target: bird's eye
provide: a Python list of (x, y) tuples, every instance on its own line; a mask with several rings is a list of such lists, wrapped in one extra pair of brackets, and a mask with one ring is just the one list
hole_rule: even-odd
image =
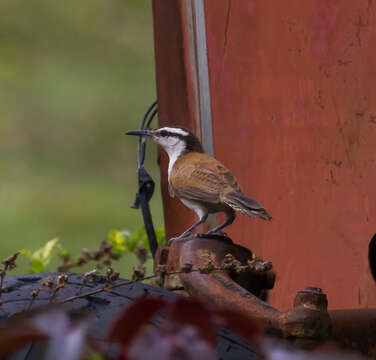
[(160, 133), (161, 136), (168, 136), (168, 132), (166, 130), (162, 130)]

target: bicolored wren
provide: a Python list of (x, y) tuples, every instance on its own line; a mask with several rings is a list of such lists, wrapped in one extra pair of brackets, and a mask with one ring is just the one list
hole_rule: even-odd
[(226, 213), (226, 219), (224, 223), (209, 230), (208, 234), (213, 234), (233, 223), (235, 219), (235, 210), (250, 217), (256, 217), (265, 220), (273, 219), (260, 203), (245, 196), (233, 174), (214, 158), (204, 153), (201, 143), (194, 134), (182, 127), (164, 127), (154, 130), (144, 130), (126, 131), (127, 135), (144, 136), (150, 138), (163, 147), (169, 157), (168, 176), (169, 192), (172, 197), (176, 196), (189, 208), (195, 211), (199, 218), (198, 222), (189, 227), (179, 238), (184, 238), (190, 235), (195, 228), (206, 221), (208, 214), (222, 212)]

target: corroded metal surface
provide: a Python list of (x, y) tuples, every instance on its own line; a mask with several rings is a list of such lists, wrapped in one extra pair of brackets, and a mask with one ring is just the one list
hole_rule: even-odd
[[(272, 289), (274, 285), (274, 272), (268, 268), (265, 272), (249, 271), (236, 275), (225, 271), (201, 272), (197, 271), (180, 273), (164, 276), (163, 281), (160, 285), (171, 290), (180, 290), (189, 295), (201, 298), (218, 305), (236, 310), (248, 316), (259, 320), (264, 326), (267, 332), (281, 336), (293, 342), (298, 346), (311, 347), (325, 340), (332, 340), (340, 347), (358, 351), (376, 358), (376, 309), (335, 310), (327, 311), (328, 303), (326, 294), (318, 287), (307, 287), (297, 292), (293, 303), (293, 307), (286, 312), (280, 311), (261, 299), (259, 295), (263, 294), (262, 290)], [(161, 265), (166, 272), (174, 272), (188, 266), (192, 269), (202, 268), (204, 260), (209, 258), (217, 268), (223, 266), (223, 259), (230, 254), (243, 265), (254, 259), (252, 253), (246, 248), (233, 244), (229, 238), (216, 237), (208, 238), (198, 238), (194, 237), (178, 241), (170, 241), (169, 245), (159, 248), (155, 260), (156, 269)], [(265, 263), (258, 259), (260, 264)]]
[[(274, 273), (268, 268), (260, 272), (253, 269), (240, 274), (232, 274), (225, 271), (214, 271), (205, 274), (197, 271), (170, 275), (165, 277), (162, 285), (169, 289), (183, 289), (190, 295), (205, 299), (218, 305), (235, 309), (262, 322), (268, 331), (276, 332), (286, 337), (316, 341), (329, 336), (330, 320), (327, 311), (327, 303), (326, 296), (318, 288), (308, 288), (298, 293), (293, 309), (285, 313), (278, 311), (257, 296), (263, 294), (263, 290), (271, 289), (274, 284)], [(230, 254), (242, 265), (249, 263), (254, 258), (249, 250), (243, 247), (233, 244), (229, 238), (212, 236), (212, 238), (189, 238), (182, 240), (170, 241), (169, 246), (163, 247), (158, 250), (156, 258), (156, 267), (162, 265), (167, 273), (177, 271), (189, 264), (195, 269), (202, 268), (204, 262), (208, 257), (217, 268), (221, 267), (226, 256)], [(260, 260), (260, 264), (266, 264)]]
[(333, 339), (338, 345), (342, 347), (360, 351), (374, 359), (376, 359), (376, 309), (353, 309), (351, 310), (334, 310), (330, 311), (333, 326), (332, 329), (332, 335)]

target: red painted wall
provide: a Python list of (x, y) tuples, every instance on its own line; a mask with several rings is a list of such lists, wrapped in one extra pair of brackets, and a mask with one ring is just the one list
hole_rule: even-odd
[(263, 1), (206, 0), (208, 49), (216, 157), (232, 169), (248, 195), (262, 202), (275, 219), (270, 223), (239, 216), (229, 232), (232, 238), (249, 247), (258, 254), (273, 262), (278, 278), (275, 288), (271, 293), (271, 303), (283, 309), (291, 307), (295, 292), (309, 285), (322, 287), (327, 294), (331, 309), (376, 306), (376, 287), (370, 276), (367, 259), (368, 244), (376, 230), (376, 25), (376, 4), (369, 0), (350, 1), (326, 0), (305, 0), (275, 1), (271, 4)]

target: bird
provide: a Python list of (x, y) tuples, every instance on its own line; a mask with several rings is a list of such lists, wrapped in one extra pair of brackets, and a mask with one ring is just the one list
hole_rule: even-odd
[(190, 131), (184, 127), (168, 126), (153, 130), (133, 130), (125, 132), (126, 135), (140, 136), (152, 139), (166, 151), (169, 157), (168, 172), (168, 180), (169, 192), (172, 197), (178, 197), (184, 205), (196, 212), (199, 220), (182, 233), (177, 239), (183, 239), (191, 235), (198, 226), (206, 221), (209, 214), (221, 212), (225, 213), (226, 218), (223, 223), (209, 230), (206, 234), (224, 234), (219, 231), (232, 224), (235, 219), (235, 211), (250, 217), (263, 219), (268, 221), (272, 219), (270, 215), (260, 203), (245, 196), (234, 175), (216, 159), (204, 153), (203, 147), (197, 137)]

